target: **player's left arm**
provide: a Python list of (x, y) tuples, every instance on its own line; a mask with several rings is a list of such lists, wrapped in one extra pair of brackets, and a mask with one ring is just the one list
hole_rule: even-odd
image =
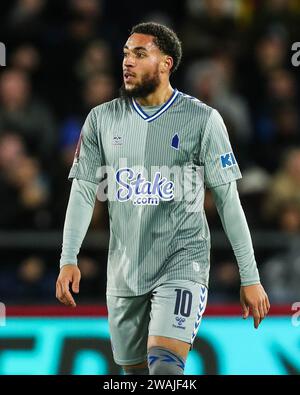
[(253, 246), (249, 229), (245, 215), (239, 199), (239, 195), (237, 190), (236, 181), (232, 181), (225, 184), (213, 187), (211, 189), (216, 206), (225, 232), (230, 242), (237, 260), (241, 279), (240, 300), (243, 311), (243, 318), (247, 318), (251, 312), (254, 319), (254, 327), (257, 329), (260, 323), (268, 313), (270, 306), (268, 297), (261, 283), (254, 254)]
[(261, 284), (254, 255), (251, 237), (246, 219), (242, 208), (240, 202), (236, 185), (236, 180), (242, 177), (239, 167), (231, 146), (226, 126), (221, 116), (217, 110), (213, 109), (211, 112), (201, 136), (201, 146), (199, 158), (204, 167), (204, 181), (207, 187), (211, 189), (226, 234), (234, 251), (239, 267), (241, 282), (241, 288), (240, 297), (243, 310), (243, 317), (247, 318), (250, 312), (253, 314), (255, 327), (256, 329), (268, 312), (270, 306), (268, 298)]

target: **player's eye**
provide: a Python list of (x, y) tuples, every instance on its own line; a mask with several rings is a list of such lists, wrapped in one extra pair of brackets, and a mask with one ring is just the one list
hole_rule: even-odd
[(142, 58), (146, 56), (146, 54), (141, 52), (137, 52), (136, 56), (139, 58)]
[(128, 55), (128, 53), (126, 52), (125, 53), (124, 51), (123, 56), (125, 59)]

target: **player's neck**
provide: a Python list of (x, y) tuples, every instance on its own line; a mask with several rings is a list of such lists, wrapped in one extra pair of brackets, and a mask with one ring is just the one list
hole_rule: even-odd
[(169, 99), (172, 95), (174, 90), (173, 89), (169, 82), (168, 83), (167, 85), (160, 85), (154, 92), (143, 98), (136, 98), (136, 100), (140, 106), (157, 106), (162, 105), (169, 100)]

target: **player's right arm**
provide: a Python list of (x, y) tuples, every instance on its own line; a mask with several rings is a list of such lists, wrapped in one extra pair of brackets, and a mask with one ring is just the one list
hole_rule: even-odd
[(62, 303), (68, 306), (75, 307), (77, 306), (72, 295), (69, 289), (71, 283), (72, 285), (72, 291), (75, 293), (79, 293), (79, 286), (81, 275), (80, 271), (77, 265), (72, 264), (68, 264), (63, 266), (58, 277), (56, 285), (56, 298)]
[(69, 179), (73, 179), (64, 225), (62, 250), (60, 262), (60, 271), (56, 285), (56, 296), (59, 301), (65, 305), (75, 307), (76, 305), (69, 288), (72, 283), (72, 292), (79, 293), (80, 271), (77, 265), (77, 256), (89, 226), (92, 216), (95, 203), (98, 184), (100, 180), (99, 176), (102, 164), (101, 152), (98, 141), (97, 130), (97, 119), (94, 108), (89, 114), (83, 126), (79, 141), (76, 150), (74, 162), (69, 175)]
[(65, 220), (63, 235), (63, 242), (60, 263), (60, 271), (56, 285), (56, 296), (59, 301), (65, 305), (75, 307), (76, 305), (69, 288), (72, 283), (72, 292), (79, 293), (80, 271), (77, 265), (77, 256), (89, 226), (92, 217), (95, 201), (97, 188), (97, 184), (92, 183), (87, 181), (74, 179), (72, 185)]

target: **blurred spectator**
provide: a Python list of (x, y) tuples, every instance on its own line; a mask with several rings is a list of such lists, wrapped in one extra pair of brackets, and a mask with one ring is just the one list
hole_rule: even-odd
[(256, 59), (258, 64), (259, 70), (265, 77), (268, 72), (281, 67), (285, 64), (287, 48), (287, 44), (285, 36), (279, 32), (273, 32), (261, 37), (257, 44), (256, 49)]
[(269, 222), (271, 224), (277, 228), (287, 232), (296, 233), (300, 231), (300, 148), (294, 148), (288, 152), (283, 164), (274, 176), (269, 188), (267, 198), (264, 206), (266, 218)]
[(98, 74), (93, 76), (92, 76), (87, 80), (85, 85), (83, 89), (83, 94), (84, 104), (85, 108), (90, 109), (96, 106), (105, 102), (113, 99), (115, 92), (114, 79), (113, 81), (112, 77), (106, 74)]
[(15, 134), (8, 133), (0, 138), (0, 205), (3, 209), (0, 216), (0, 227), (8, 229), (33, 228), (38, 229), (48, 227), (50, 223), (50, 215), (47, 210), (47, 206), (49, 195), (48, 185), (46, 179), (41, 172), (37, 159), (27, 156), (24, 146), (20, 137)]
[(27, 258), (21, 263), (17, 273), (17, 280), (16, 293), (20, 299), (24, 301), (34, 303), (37, 299), (41, 302), (48, 300), (54, 299), (55, 291), (55, 277), (48, 272), (44, 260), (37, 256), (31, 256)]
[(187, 14), (184, 20), (181, 35), (185, 57), (194, 56), (205, 56), (210, 55), (217, 50), (222, 49), (233, 50), (237, 42), (235, 38), (237, 31), (232, 7), (233, 3), (231, 0), (190, 0), (186, 2), (187, 6)]
[(10, 11), (7, 16), (5, 27), (10, 40), (17, 42), (21, 40), (26, 40), (31, 42), (38, 41), (40, 36), (43, 31), (43, 14), (45, 10), (46, 0), (19, 0), (14, 2), (12, 7)]
[(249, 43), (245, 50), (242, 68), (243, 74), (243, 89), (247, 97), (249, 104), (254, 115), (256, 117), (268, 96), (269, 90), (268, 84), (270, 80), (270, 73), (280, 69), (285, 70), (289, 66), (290, 60), (290, 46), (286, 36), (280, 31), (273, 31), (271, 32), (267, 32), (257, 38), (253, 44)]
[(297, 95), (296, 81), (291, 73), (285, 70), (281, 69), (275, 69), (274, 71), (270, 72), (266, 81), (267, 85), (266, 95), (263, 97), (264, 103), (261, 104), (264, 110), (267, 106), (267, 111), (271, 112), (280, 108), (280, 106), (288, 104), (292, 105), (296, 105)]
[(298, 98), (296, 86), (296, 82), (291, 73), (282, 69), (276, 69), (270, 72), (267, 81), (267, 89), (265, 95), (263, 95), (260, 101), (261, 105), (257, 111), (257, 123), (256, 144), (257, 148), (255, 154), (257, 162), (272, 172), (278, 167), (278, 159), (283, 151), (291, 147), (300, 143), (300, 132), (299, 134), (300, 121), (297, 108)]
[(279, 30), (285, 34), (290, 42), (299, 39), (299, 2), (292, 0), (264, 0), (266, 1), (257, 3), (257, 13), (253, 22), (253, 29), (252, 33), (255, 40), (266, 31)]
[(6, 303), (18, 304), (39, 303), (46, 303), (55, 299), (55, 291), (56, 273), (48, 269), (44, 260), (42, 257), (35, 255), (29, 255), (18, 264), (12, 263), (3, 265), (0, 278), (0, 292), (2, 301)]
[(52, 63), (49, 61), (49, 57), (44, 54), (42, 50), (33, 45), (29, 42), (25, 42), (15, 48), (12, 52), (10, 57), (10, 61), (11, 65), (14, 70), (19, 70), (24, 72), (30, 80), (32, 85), (31, 89), (34, 93), (34, 97), (42, 98), (47, 102), (52, 101), (49, 98), (49, 90), (52, 83), (49, 77), (49, 71), (46, 66), (47, 64), (50, 68)]
[(38, 161), (33, 158), (29, 157), (23, 157), (18, 166), (11, 168), (9, 172), (8, 171), (9, 178), (19, 190), (20, 194), (21, 200), (25, 206), (29, 208), (33, 208), (42, 205), (47, 199), (47, 191), (46, 186), (41, 175), (39, 166)]
[(207, 104), (217, 109), (223, 117), (236, 155), (242, 168), (248, 163), (248, 154), (246, 146), (252, 139), (252, 126), (250, 120), (250, 115), (247, 103), (244, 99), (235, 89), (233, 82), (233, 77), (235, 73), (233, 58), (221, 52), (219, 55), (209, 59), (210, 60), (197, 61), (191, 64), (186, 73), (186, 90)]
[(115, 86), (113, 78), (107, 74), (95, 74), (87, 78), (82, 89), (81, 104), (81, 109), (80, 113), (69, 114), (67, 118), (62, 121), (60, 145), (63, 150), (63, 156), (66, 160), (67, 167), (72, 164), (74, 153), (81, 129), (88, 112), (94, 107), (107, 101), (112, 100), (115, 94)]
[(96, 74), (107, 73), (111, 73), (112, 69), (112, 65), (111, 52), (106, 42), (100, 40), (96, 40), (91, 42), (86, 49), (83, 54), (78, 63), (77, 68), (77, 74), (80, 80), (85, 80), (90, 77)]
[(11, 64), (14, 69), (18, 69), (23, 71), (29, 75), (34, 74), (38, 69), (40, 65), (40, 55), (37, 49), (33, 46), (29, 44), (25, 45), (18, 46), (11, 56)]
[(83, 40), (95, 38), (97, 30), (97, 25), (101, 17), (102, 7), (102, 1), (94, 0), (68, 0), (69, 9), (70, 23), (68, 26), (70, 35), (71, 36), (75, 44), (75, 40), (79, 42)]
[(0, 169), (1, 173), (8, 171), (11, 167), (15, 167), (19, 165), (21, 159), (26, 155), (25, 151), (26, 151), (22, 138), (18, 135), (12, 132), (3, 132), (0, 136)]
[(54, 146), (56, 139), (54, 123), (51, 113), (41, 102), (33, 98), (30, 81), (25, 73), (19, 70), (8, 70), (3, 72), (0, 78), (0, 136), (3, 129), (13, 130), (21, 135), (26, 143), (27, 147), (31, 153), (38, 156), (42, 163), (46, 163), (51, 157), (53, 153)]
[[(56, 191), (56, 199), (53, 200), (51, 208), (53, 215), (55, 226), (61, 228), (63, 225), (70, 187), (70, 183), (67, 182), (67, 177), (74, 158), (74, 154), (82, 126), (89, 111), (94, 107), (112, 99), (115, 93), (115, 84), (113, 79), (110, 75), (104, 74), (96, 74), (90, 76), (85, 82), (82, 92), (82, 99), (81, 112), (74, 113), (65, 118), (62, 123), (59, 149), (60, 157), (56, 160), (52, 170), (52, 189)], [(107, 209), (105, 203), (97, 202), (94, 212), (92, 223), (95, 229), (98, 228), (102, 229), (107, 227)]]

